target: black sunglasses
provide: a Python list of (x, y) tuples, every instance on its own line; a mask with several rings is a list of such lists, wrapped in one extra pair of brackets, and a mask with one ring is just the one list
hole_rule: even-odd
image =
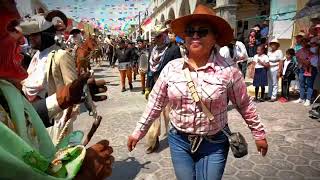
[(185, 33), (187, 36), (188, 37), (193, 37), (193, 36), (196, 32), (197, 34), (200, 38), (207, 36), (208, 34), (211, 30), (208, 28), (200, 28), (197, 30), (196, 30), (192, 28), (187, 28), (185, 32)]

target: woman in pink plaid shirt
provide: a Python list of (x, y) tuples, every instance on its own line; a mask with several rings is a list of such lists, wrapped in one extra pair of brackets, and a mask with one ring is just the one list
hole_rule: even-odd
[[(229, 149), (229, 144), (227, 136), (220, 130), (225, 129), (229, 131), (227, 123), (227, 110), (228, 100), (231, 100), (244, 119), (251, 131), (256, 141), (258, 151), (265, 157), (268, 147), (264, 128), (256, 112), (256, 108), (247, 94), (245, 82), (240, 72), (233, 62), (229, 62), (217, 53), (216, 44), (223, 46), (227, 45), (233, 38), (233, 31), (229, 24), (223, 19), (219, 17), (209, 8), (203, 5), (198, 5), (193, 14), (182, 17), (175, 20), (171, 23), (172, 28), (175, 34), (185, 38), (188, 51), (187, 57), (182, 58), (171, 61), (167, 65), (162, 71), (149, 97), (148, 105), (132, 135), (128, 138), (128, 150), (132, 151), (139, 140), (143, 138), (153, 121), (159, 117), (161, 112), (168, 103), (171, 108), (170, 116), (172, 128), (170, 130), (168, 138), (174, 170), (178, 180), (218, 180), (222, 178), (226, 162)], [(184, 68), (189, 68), (192, 81), (194, 82), (197, 92), (201, 98), (200, 102), (195, 103), (187, 85), (188, 81), (184, 73)], [(201, 100), (213, 116), (211, 119), (207, 117), (202, 107)], [(202, 141), (198, 142), (193, 141), (194, 137), (204, 137)]]

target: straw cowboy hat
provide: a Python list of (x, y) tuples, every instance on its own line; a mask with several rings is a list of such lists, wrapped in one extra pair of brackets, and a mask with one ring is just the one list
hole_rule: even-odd
[(181, 37), (184, 38), (186, 37), (185, 30), (187, 25), (193, 22), (202, 21), (206, 22), (212, 26), (214, 28), (217, 44), (221, 46), (221, 47), (229, 44), (233, 39), (233, 30), (227, 21), (220, 17), (215, 15), (215, 12), (210, 8), (204, 5), (200, 4), (195, 9), (193, 13), (194, 14), (187, 15), (176, 19), (171, 22), (171, 26), (172, 30), (176, 35)]
[(269, 45), (273, 44), (277, 44), (275, 45), (280, 46), (280, 44), (278, 40), (279, 39), (274, 38), (276, 39), (272, 39), (269, 43)]
[(294, 37), (298, 36), (305, 37), (306, 34), (304, 32), (300, 32)]
[(153, 37), (157, 37), (159, 35), (164, 32), (167, 32), (168, 31), (168, 27), (164, 24), (162, 23), (157, 25), (156, 25), (151, 33)]
[(25, 18), (20, 24), (20, 28), (21, 26), (24, 35), (28, 35), (41, 32), (46, 30), (52, 27), (53, 26), (55, 26), (55, 29), (58, 30), (61, 28), (63, 22), (64, 25), (68, 24), (67, 23), (67, 18), (65, 14), (60, 11), (56, 10), (55, 10), (45, 14), (38, 14), (28, 18)]

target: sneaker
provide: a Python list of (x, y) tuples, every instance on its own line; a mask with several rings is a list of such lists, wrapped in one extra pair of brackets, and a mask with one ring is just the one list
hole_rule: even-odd
[(276, 98), (272, 98), (267, 102), (274, 102), (278, 100)]
[(306, 100), (304, 104), (304, 106), (310, 106), (311, 105), (310, 100)]
[(298, 100), (292, 101), (295, 103), (304, 103), (304, 100), (300, 98)]
[(125, 92), (127, 90), (124, 88), (122, 88), (121, 92)]
[(284, 103), (282, 102), (286, 99), (283, 97), (281, 97), (277, 100), (281, 103)]
[(265, 97), (264, 100), (267, 101), (271, 99), (270, 97)]

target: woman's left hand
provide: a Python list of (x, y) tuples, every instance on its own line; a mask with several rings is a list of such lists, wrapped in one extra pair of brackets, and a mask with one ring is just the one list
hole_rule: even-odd
[(257, 140), (255, 141), (257, 148), (258, 152), (263, 156), (265, 156), (267, 154), (268, 148), (268, 144), (266, 139), (261, 139), (263, 140)]

